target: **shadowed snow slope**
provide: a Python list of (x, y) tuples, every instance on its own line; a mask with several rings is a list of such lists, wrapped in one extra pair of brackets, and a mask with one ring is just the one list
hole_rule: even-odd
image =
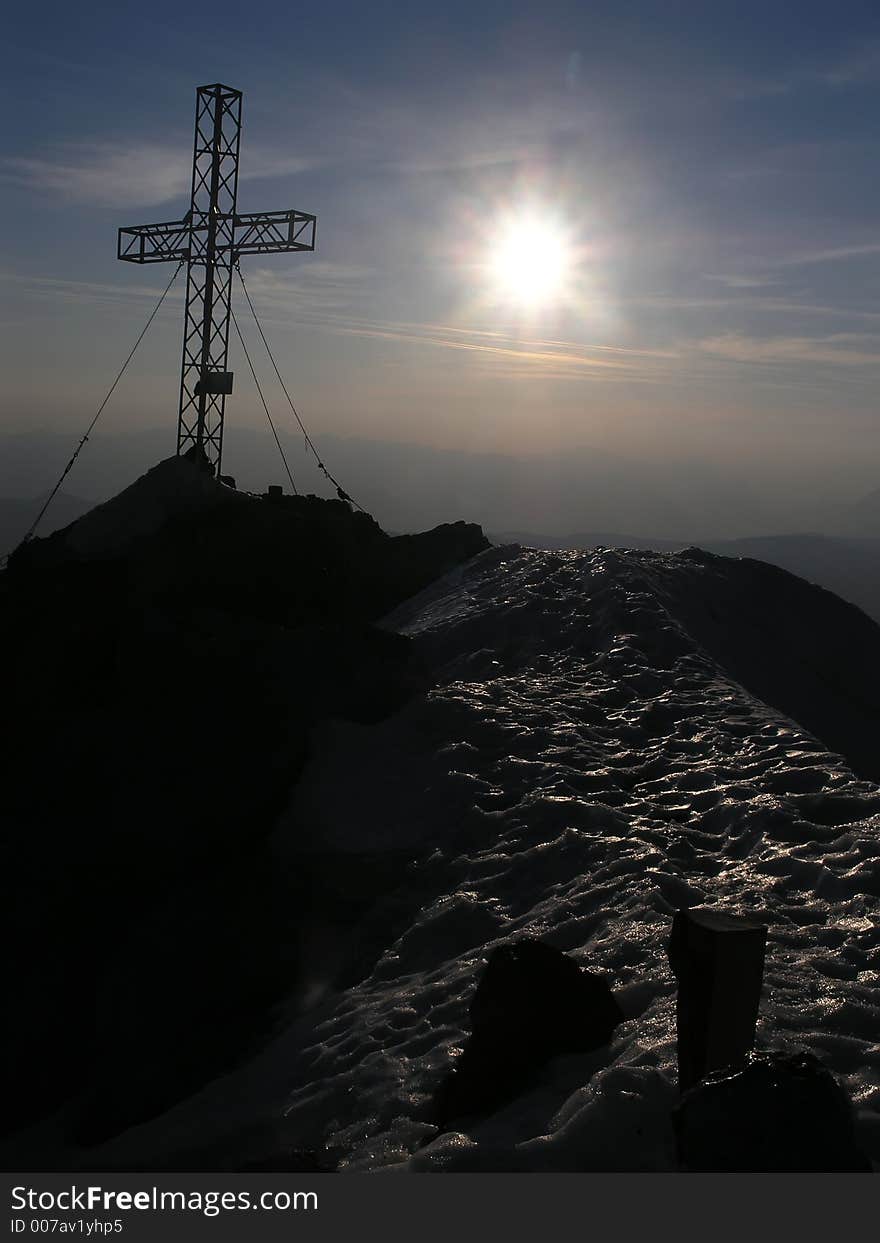
[[(875, 1163), (880, 1159), (880, 791), (783, 710), (813, 711), (812, 730), (847, 734), (845, 703), (858, 723), (872, 717), (880, 632), (856, 610), (776, 569), (696, 554), (538, 552), (511, 546), (487, 550), (397, 610), (383, 625), (414, 637), (434, 669), (436, 685), (383, 723), (321, 725), (313, 756), (273, 839), (278, 864), (323, 854), (353, 875), (373, 851), (409, 852), (405, 884), (382, 896), (334, 958), (360, 964), (342, 988), (328, 958), (315, 961), (314, 1005), (296, 1016), (259, 1056), (157, 1120), (87, 1154), (92, 1169), (178, 1162), (188, 1168), (290, 1161), (295, 1150), (312, 1150), (326, 1167), (347, 1170), (663, 1170), (675, 1168), (669, 1110), (676, 1103), (674, 985), (664, 953), (674, 909), (703, 903), (757, 913), (770, 925), (758, 1043), (811, 1050), (847, 1085), (858, 1110), (858, 1139)], [(491, 947), (523, 934), (541, 938), (608, 976), (627, 1017), (604, 1050), (551, 1061), (524, 1094), (489, 1118), (456, 1120), (444, 1135), (428, 1122), (430, 1097), (467, 1038), (467, 1003)]]

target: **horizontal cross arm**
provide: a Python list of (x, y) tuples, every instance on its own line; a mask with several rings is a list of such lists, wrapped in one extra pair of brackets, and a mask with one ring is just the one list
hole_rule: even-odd
[(118, 236), (118, 258), (129, 262), (146, 263), (173, 260), (187, 260), (190, 256), (190, 218), (188, 214), (183, 220), (147, 225), (120, 228)]
[(316, 216), (291, 209), (284, 211), (247, 213), (235, 215), (235, 237), (233, 248), (236, 255), (305, 251), (315, 251)]

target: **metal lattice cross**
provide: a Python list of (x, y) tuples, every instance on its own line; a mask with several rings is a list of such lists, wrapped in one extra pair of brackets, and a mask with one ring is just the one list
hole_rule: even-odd
[(293, 210), (242, 214), (236, 212), (242, 101), (242, 92), (218, 83), (197, 88), (191, 207), (183, 220), (119, 229), (118, 258), (140, 264), (174, 260), (188, 264), (177, 446), (178, 455), (193, 449), (204, 453), (218, 476), (221, 466), (225, 397), (232, 391), (232, 375), (227, 368), (232, 276), (240, 255), (315, 250), (316, 216)]

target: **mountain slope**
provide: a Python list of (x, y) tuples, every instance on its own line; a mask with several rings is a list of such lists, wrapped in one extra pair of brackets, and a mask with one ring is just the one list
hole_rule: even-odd
[(277, 1000), (302, 991), (299, 907), (310, 883), (305, 873), (281, 878), (272, 868), (265, 841), (309, 753), (309, 728), (328, 715), (366, 722), (399, 707), (426, 680), (407, 640), (378, 630), (373, 623), (384, 611), (487, 544), (479, 529), (456, 523), (418, 536), (391, 539), (366, 515), (353, 513), (345, 503), (308, 497), (261, 498), (231, 493), (182, 459), (170, 459), (76, 524), (18, 550), (0, 581), (0, 642), (5, 655), (4, 708), (14, 727), (0, 755), (0, 796), (6, 856), (2, 902), (20, 943), (20, 967), (8, 985), (10, 1057), (3, 1124), (10, 1129), (61, 1110), (63, 1134), (89, 1144), (160, 1112), (236, 1061), (271, 1031)]
[[(860, 1144), (880, 1161), (880, 1004), (880, 790), (815, 736), (832, 732), (870, 761), (858, 738), (876, 689), (880, 631), (856, 610), (776, 569), (694, 553), (544, 553), (514, 547), (489, 549), (397, 609), (383, 626), (413, 640), (434, 683), (382, 721), (361, 724), (325, 722), (314, 735), (310, 758), (270, 840), (274, 867), (373, 885), (373, 901), (349, 920), (331, 885), (311, 911), (308, 1003), (289, 1007), (272, 1044), (162, 1117), (88, 1149), (64, 1148), (61, 1168), (295, 1168), (305, 1149), (321, 1167), (345, 1170), (663, 1170), (675, 1168), (669, 1110), (676, 1103), (674, 985), (664, 952), (674, 909), (705, 903), (759, 914), (770, 926), (759, 1042), (814, 1051), (846, 1084), (856, 1104)], [(523, 935), (540, 937), (608, 976), (627, 1019), (601, 1051), (554, 1059), (513, 1102), (487, 1117), (458, 1118), (441, 1134), (431, 1119), (431, 1097), (466, 1039), (468, 1002), (482, 964), (492, 947)], [(811, 679), (812, 733), (788, 716), (805, 677)]]

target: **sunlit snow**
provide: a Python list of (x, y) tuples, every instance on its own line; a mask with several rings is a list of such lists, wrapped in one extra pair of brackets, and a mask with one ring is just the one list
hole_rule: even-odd
[[(663, 607), (656, 577), (676, 573), (676, 558), (650, 553), (550, 553), (511, 547), (491, 549), (396, 611), (384, 625), (418, 638), (434, 670), (437, 686), (391, 719), (370, 727), (332, 721), (317, 732), (313, 758), (275, 835), (279, 866), (294, 863), (299, 852), (410, 852), (406, 888), (332, 944), (333, 963), (321, 963), (318, 928), (309, 1009), (290, 1015), (263, 1054), (169, 1113), (113, 1141), (105, 1151), (113, 1163), (142, 1160), (168, 1146), (193, 1149), (310, 1150), (341, 1170), (667, 1170), (675, 1167), (669, 1112), (676, 1102), (674, 987), (665, 952), (675, 908), (703, 903), (760, 914), (770, 926), (758, 1043), (813, 1051), (846, 1085), (858, 1109), (858, 1139), (875, 1163), (880, 1161), (880, 792), (796, 724), (748, 694), (707, 656)], [(525, 934), (542, 938), (608, 977), (627, 1016), (606, 1049), (551, 1061), (530, 1090), (494, 1115), (442, 1135), (427, 1121), (429, 1098), (466, 1040), (468, 999), (491, 946)], [(367, 962), (365, 978), (338, 992), (328, 981), (345, 955)]]

